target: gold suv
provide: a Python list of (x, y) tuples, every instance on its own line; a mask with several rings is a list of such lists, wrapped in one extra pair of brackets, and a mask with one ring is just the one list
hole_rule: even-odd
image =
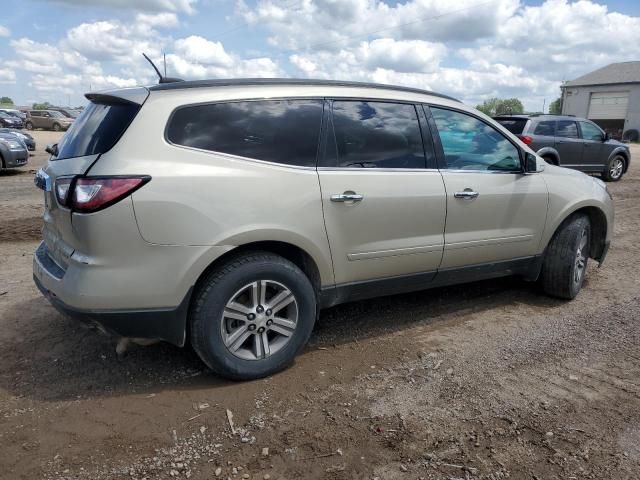
[(231, 379), (261, 378), (287, 366), (307, 342), (320, 309), (348, 301), (508, 275), (540, 281), (546, 293), (568, 299), (576, 297), (583, 283), (589, 257), (603, 262), (613, 231), (613, 204), (604, 183), (582, 173), (550, 165), (494, 120), (450, 97), (416, 89), (337, 81), (248, 79), (180, 82), (86, 94), (90, 103), (59, 143), (49, 147), (52, 157), (35, 178), (45, 197), (43, 241), (34, 255), (34, 280), (54, 306), (66, 313), (100, 325), (105, 330), (122, 336), (163, 340), (182, 346), (189, 340), (209, 368)]

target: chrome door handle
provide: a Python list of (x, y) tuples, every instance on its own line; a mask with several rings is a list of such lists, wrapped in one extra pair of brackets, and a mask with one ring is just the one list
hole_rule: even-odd
[(345, 192), (346, 193), (340, 194), (331, 195), (330, 200), (333, 202), (359, 202), (363, 200), (364, 196), (360, 194), (353, 193), (349, 193)]
[(460, 192), (455, 192), (453, 197), (457, 198), (469, 200), (477, 198), (479, 196), (479, 192), (472, 191), (471, 189), (465, 189), (464, 191)]

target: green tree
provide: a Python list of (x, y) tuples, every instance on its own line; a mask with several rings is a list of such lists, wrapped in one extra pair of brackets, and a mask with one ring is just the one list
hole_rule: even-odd
[(562, 113), (562, 100), (560, 97), (555, 100), (549, 104), (549, 112), (550, 114), (559, 115)]
[(9, 97), (5, 96), (1, 96), (3, 97), (0, 97), (0, 104), (11, 105), (15, 104), (14, 103), (13, 100)]
[(42, 103), (34, 103), (33, 105), (33, 109), (36, 110), (45, 110), (52, 106), (49, 102), (46, 102)]
[(481, 104), (476, 106), (477, 109), (490, 116), (505, 114), (518, 114), (524, 112), (524, 107), (520, 100), (516, 98), (502, 99), (494, 97), (486, 100)]

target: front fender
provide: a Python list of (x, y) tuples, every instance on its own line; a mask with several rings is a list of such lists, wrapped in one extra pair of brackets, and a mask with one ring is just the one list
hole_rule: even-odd
[(577, 171), (554, 166), (549, 166), (543, 173), (549, 192), (549, 201), (546, 225), (540, 244), (540, 253), (542, 253), (561, 224), (575, 212), (583, 210), (589, 213), (596, 211), (604, 217), (606, 232), (604, 242), (610, 241), (613, 235), (614, 215), (614, 209), (613, 202), (606, 190), (598, 180)]

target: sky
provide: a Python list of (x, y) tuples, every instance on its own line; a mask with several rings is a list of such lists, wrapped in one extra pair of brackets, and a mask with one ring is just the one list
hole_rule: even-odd
[(573, 79), (613, 62), (640, 60), (640, 0), (408, 0), (401, 2), (390, 0), (2, 0), (0, 8), (0, 96), (10, 96), (19, 106), (45, 101), (62, 106), (84, 104), (87, 91), (156, 83), (157, 76), (141, 55), (145, 51), (162, 69), (165, 54), (167, 75), (188, 79), (250, 77), (292, 77), (366, 81), (411, 86), (448, 94), (474, 105), (490, 97), (520, 98), (528, 111), (539, 111), (559, 96), (561, 81)]

